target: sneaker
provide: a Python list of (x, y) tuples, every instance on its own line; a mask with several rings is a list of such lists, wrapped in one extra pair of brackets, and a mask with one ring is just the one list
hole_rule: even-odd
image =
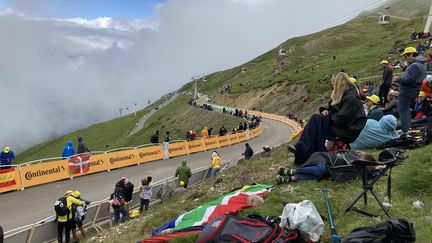
[(296, 171), (295, 169), (289, 169), (282, 167), (281, 166), (278, 170), (278, 175), (285, 176), (291, 176), (295, 175)]
[(282, 176), (278, 175), (276, 179), (276, 184), (279, 185), (285, 183), (289, 183), (290, 181), (290, 176)]
[(288, 144), (287, 149), (289, 150), (287, 151), (291, 151), (290, 152), (295, 154), (296, 152), (296, 148), (294, 144)]

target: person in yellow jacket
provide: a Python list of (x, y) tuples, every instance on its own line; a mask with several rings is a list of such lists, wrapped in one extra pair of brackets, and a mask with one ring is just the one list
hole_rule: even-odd
[(202, 139), (206, 139), (209, 138), (208, 129), (207, 127), (204, 127), (201, 132)]
[(220, 170), (221, 162), (221, 158), (217, 152), (215, 151), (213, 151), (212, 154), (211, 171), (211, 176), (212, 178), (216, 176), (216, 175)]
[(65, 232), (65, 242), (68, 243), (70, 242), (70, 236), (73, 220), (72, 210), (72, 206), (73, 204), (77, 205), (82, 206), (86, 203), (85, 202), (75, 198), (72, 195), (73, 191), (68, 190), (65, 194), (66, 202), (66, 204), (69, 210), (69, 214), (67, 215), (61, 216), (57, 216), (58, 226), (58, 242), (63, 242), (63, 228)]

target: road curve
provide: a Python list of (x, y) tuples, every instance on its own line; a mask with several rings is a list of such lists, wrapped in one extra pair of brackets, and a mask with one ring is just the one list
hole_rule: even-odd
[[(76, 178), (72, 180), (65, 180), (28, 188), (23, 191), (17, 191), (0, 194), (0, 200), (1, 204), (0, 211), (0, 223), (6, 231), (22, 226), (37, 222), (42, 219), (50, 216), (54, 214), (53, 207), (54, 203), (66, 190), (79, 190), (84, 198), (94, 201), (98, 201), (108, 197), (113, 190), (115, 182), (124, 176), (128, 177), (137, 187), (142, 177), (150, 175), (157, 181), (172, 176), (182, 160), (187, 159), (189, 167), (192, 169), (210, 165), (210, 152), (207, 151), (184, 156), (177, 157), (167, 160), (156, 161), (147, 163), (137, 166), (133, 166)], [(264, 130), (263, 134), (249, 141), (248, 142), (254, 150), (260, 150), (264, 145), (275, 146), (288, 141), (291, 128), (287, 125), (277, 121), (263, 119)], [(244, 142), (238, 144), (217, 149), (223, 160), (229, 160), (234, 161), (238, 159), (244, 150)]]

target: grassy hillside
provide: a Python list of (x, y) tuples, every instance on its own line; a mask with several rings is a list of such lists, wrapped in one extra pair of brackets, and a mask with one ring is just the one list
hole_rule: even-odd
[(167, 130), (170, 131), (173, 140), (184, 139), (186, 132), (192, 129), (197, 130), (199, 135), (201, 130), (204, 126), (213, 127), (217, 132), (221, 124), (228, 128), (237, 126), (241, 120), (240, 118), (204, 110), (193, 107), (187, 104), (189, 98), (184, 96), (179, 96), (176, 100), (160, 109), (148, 119), (143, 128), (135, 134), (130, 135), (131, 131), (140, 118), (160, 103), (157, 102), (151, 106), (138, 112), (136, 116), (132, 114), (109, 121), (93, 125), (66, 135), (45, 143), (40, 144), (29, 149), (18, 155), (14, 162), (17, 163), (27, 162), (33, 160), (61, 156), (62, 150), (65, 145), (67, 140), (73, 140), (75, 147), (77, 144), (76, 138), (80, 136), (84, 138), (84, 141), (91, 151), (105, 151), (108, 144), (108, 149), (112, 149), (122, 147), (135, 146), (150, 143), (149, 139), (151, 134), (160, 129), (160, 141)]
[[(221, 183), (215, 183), (215, 180), (209, 180), (193, 188), (191, 192), (184, 192), (161, 204), (152, 206), (149, 212), (135, 220), (127, 222), (126, 227), (114, 228), (105, 231), (98, 235), (100, 239), (108, 238), (114, 243), (119, 242), (136, 242), (150, 236), (154, 229), (163, 225), (174, 217), (215, 199), (224, 194), (228, 193), (234, 189), (250, 183), (273, 184), (279, 167), (283, 166), (288, 167), (293, 165), (293, 156), (286, 151), (286, 146), (282, 146), (274, 150), (271, 158), (256, 156), (249, 161), (243, 160), (236, 166), (224, 171)], [(326, 217), (327, 213), (322, 191), (323, 186), (329, 188), (329, 196), (332, 208), (332, 212), (338, 232), (342, 236), (346, 236), (352, 229), (359, 227), (375, 224), (388, 219), (384, 216), (372, 218), (362, 216), (354, 212), (344, 213), (344, 209), (361, 190), (361, 180), (350, 183), (340, 184), (326, 180), (319, 181), (310, 181), (280, 185), (275, 187), (267, 196), (263, 205), (245, 210), (240, 214), (245, 216), (254, 213), (264, 216), (277, 216), (281, 215), (283, 208), (282, 202), (287, 201), (295, 204), (306, 199), (311, 200), (321, 215)], [(432, 226), (430, 219), (432, 215), (432, 199), (430, 195), (432, 187), (428, 180), (432, 175), (431, 167), (432, 147), (428, 147), (408, 152), (409, 157), (402, 166), (394, 167), (392, 175), (393, 180), (392, 201), (392, 206), (390, 213), (392, 217), (409, 219), (413, 223), (417, 234), (417, 242), (430, 243), (429, 230)], [(380, 215), (384, 214), (369, 193), (369, 206), (364, 208), (362, 200), (356, 205), (362, 209)], [(387, 187), (385, 176), (374, 189), (384, 203), (389, 201), (385, 198)], [(412, 202), (416, 200), (421, 200), (425, 206), (420, 209), (413, 209)], [(195, 242), (196, 237), (190, 237), (172, 242)], [(329, 223), (324, 217), (325, 235), (330, 234)], [(96, 237), (92, 239), (84, 242), (98, 242)], [(372, 151), (376, 157), (378, 152)], [(421, 179), (421, 183), (415, 182)], [(119, 230), (122, 234), (116, 234)], [(329, 242), (327, 239), (322, 242)]]
[[(399, 54), (387, 55), (389, 50), (410, 45), (417, 46), (418, 42), (410, 41), (410, 34), (416, 30), (423, 30), (425, 22), (424, 16), (429, 10), (430, 2), (425, 0), (415, 0), (411, 1), (395, 1), (390, 4), (390, 13), (413, 17), (410, 21), (393, 18), (390, 25), (377, 25), (378, 15), (373, 12), (366, 13), (345, 24), (309, 35), (290, 39), (280, 45), (287, 53), (282, 64), (282, 59), (279, 55), (279, 46), (240, 66), (208, 75), (206, 81), (200, 80), (198, 84), (200, 92), (210, 95), (215, 103), (260, 109), (281, 114), (292, 112), (298, 114), (307, 115), (314, 110), (310, 109), (326, 102), (330, 94), (331, 86), (329, 82), (319, 82), (326, 77), (343, 70), (348, 73), (366, 77), (382, 74), (379, 63), (383, 59), (397, 60), (401, 58)], [(183, 87), (184, 91), (192, 88), (190, 83)], [(303, 102), (304, 95), (310, 98), (308, 102)], [(241, 68), (246, 68), (247, 72), (243, 73)], [(233, 87), (229, 90), (225, 90), (229, 86)], [(336, 59), (332, 60), (335, 54)]]

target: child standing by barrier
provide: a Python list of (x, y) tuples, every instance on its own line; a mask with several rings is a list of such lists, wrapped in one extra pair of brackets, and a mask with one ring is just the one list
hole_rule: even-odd
[(143, 212), (143, 208), (144, 206), (144, 210), (148, 211), (150, 200), (152, 196), (152, 185), (149, 183), (148, 178), (144, 178), (141, 180), (140, 197), (140, 205), (139, 212), (141, 213)]

